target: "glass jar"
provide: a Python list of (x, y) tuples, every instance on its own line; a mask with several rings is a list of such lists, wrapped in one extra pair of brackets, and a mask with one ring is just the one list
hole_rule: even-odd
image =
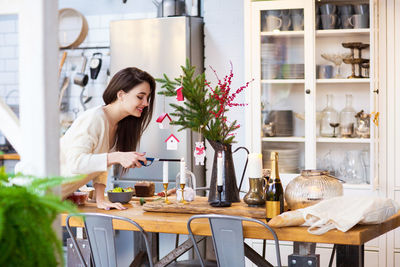
[(352, 95), (347, 93), (346, 98), (346, 105), (344, 109), (340, 112), (340, 133), (341, 137), (347, 138), (349, 137), (353, 137), (354, 133), (354, 127), (356, 123), (356, 113), (352, 106)]
[(286, 188), (285, 193), (285, 199), (290, 209), (294, 210), (306, 207), (317, 203), (321, 200), (343, 195), (343, 187), (339, 180), (333, 176), (329, 175), (328, 171), (316, 170), (303, 170), (299, 176), (290, 181)]
[(327, 105), (322, 111), (322, 115), (320, 125), (320, 136), (325, 137), (336, 137), (337, 132), (336, 131), (336, 127), (339, 126), (339, 120), (338, 113), (333, 107), (333, 95), (329, 94), (327, 96)]
[[(186, 169), (185, 170), (185, 176), (184, 199), (189, 202), (194, 200), (195, 199), (196, 191), (196, 182), (195, 175), (190, 171)], [(179, 172), (176, 177), (177, 201), (180, 201), (182, 198), (182, 191), (180, 185), (181, 179), (180, 172)]]

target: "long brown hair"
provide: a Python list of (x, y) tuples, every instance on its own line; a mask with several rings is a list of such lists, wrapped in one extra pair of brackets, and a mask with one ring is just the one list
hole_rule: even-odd
[(152, 117), (155, 98), (155, 94), (156, 84), (154, 78), (146, 72), (134, 67), (130, 67), (121, 70), (114, 75), (103, 94), (103, 99), (106, 105), (112, 103), (117, 100), (117, 93), (121, 90), (127, 93), (136, 86), (146, 81), (150, 86), (150, 94), (148, 98), (149, 105), (143, 109), (141, 117), (128, 116), (118, 122), (116, 133), (116, 147), (117, 151), (135, 151), (138, 144), (144, 131), (147, 127)]

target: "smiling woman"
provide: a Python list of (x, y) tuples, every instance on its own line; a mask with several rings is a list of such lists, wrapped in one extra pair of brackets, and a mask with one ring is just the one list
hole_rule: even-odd
[(70, 176), (78, 174), (86, 174), (87, 176), (77, 183), (63, 185), (62, 192), (63, 198), (91, 180), (92, 180), (95, 188), (97, 207), (105, 209), (113, 208), (124, 209), (120, 203), (112, 203), (104, 199), (104, 193), (107, 176), (107, 168), (114, 164), (120, 164), (124, 168), (139, 168), (143, 165), (139, 161), (146, 163), (144, 153), (135, 152), (136, 148), (144, 131), (151, 120), (154, 104), (155, 82), (152, 76), (146, 72), (139, 69), (131, 67), (122, 70), (115, 74), (103, 94), (104, 106), (99, 106), (86, 111), (76, 119), (61, 140), (61, 173), (65, 176)]

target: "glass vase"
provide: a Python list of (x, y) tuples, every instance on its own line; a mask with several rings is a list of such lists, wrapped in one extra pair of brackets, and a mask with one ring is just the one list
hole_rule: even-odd
[(344, 109), (340, 112), (340, 136), (346, 138), (355, 136), (354, 135), (354, 127), (357, 121), (355, 117), (356, 113), (352, 106), (352, 96), (353, 95), (350, 94), (346, 95), (346, 105)]
[(326, 107), (322, 110), (322, 116), (320, 124), (320, 136), (325, 137), (336, 137), (337, 132), (336, 131), (336, 127), (340, 126), (339, 125), (339, 120), (338, 113), (333, 107), (333, 95), (329, 94), (327, 96), (327, 103)]
[(290, 181), (285, 190), (285, 199), (290, 209), (293, 210), (307, 207), (315, 204), (322, 200), (334, 197), (343, 195), (343, 186), (338, 179), (330, 175), (329, 175), (328, 171), (316, 170), (303, 170), (299, 176)]

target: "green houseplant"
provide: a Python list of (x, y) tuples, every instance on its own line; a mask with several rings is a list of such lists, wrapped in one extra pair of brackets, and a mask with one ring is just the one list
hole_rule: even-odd
[(235, 131), (240, 127), (236, 120), (229, 121), (227, 115), (230, 108), (245, 106), (247, 104), (234, 102), (236, 97), (248, 86), (250, 82), (232, 91), (231, 85), (233, 77), (233, 70), (232, 63), (229, 74), (220, 79), (214, 69), (212, 69), (218, 81), (216, 86), (212, 87), (211, 83), (206, 80), (205, 73), (195, 75), (196, 68), (187, 60), (185, 66), (181, 66), (183, 74), (171, 80), (165, 73), (163, 78), (157, 79), (161, 86), (164, 90), (158, 93), (167, 97), (175, 97), (177, 94), (176, 89), (181, 86), (184, 99), (183, 104), (177, 103), (171, 103), (170, 105), (173, 110), (170, 114), (174, 119), (171, 124), (180, 126), (179, 130), (188, 129), (198, 132), (207, 139), (215, 151), (213, 168), (211, 178), (209, 202), (214, 202), (219, 198), (217, 190), (216, 175), (217, 177), (217, 155), (220, 151), (224, 155), (223, 188), (221, 195), (221, 201), (236, 202), (240, 201), (239, 196), (239, 191), (236, 184), (236, 177), (234, 169), (231, 144), (234, 143)]
[[(48, 192), (50, 188), (60, 184), (68, 178), (59, 177), (39, 178), (30, 176), (26, 177), (7, 175), (4, 169), (0, 167), (0, 266), (58, 266), (63, 262), (62, 245), (52, 227), (57, 215), (62, 212), (76, 212), (75, 206), (68, 201), (62, 201), (59, 197)], [(78, 178), (71, 178), (72, 181)]]

